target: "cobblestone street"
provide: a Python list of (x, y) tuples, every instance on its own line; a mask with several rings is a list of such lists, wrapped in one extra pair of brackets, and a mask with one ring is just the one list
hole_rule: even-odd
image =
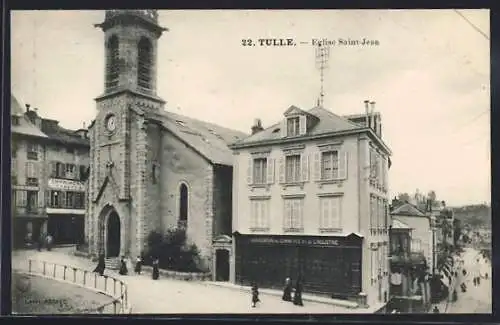
[[(119, 278), (128, 283), (129, 299), (132, 305), (132, 313), (311, 313), (315, 314), (324, 313), (356, 313), (361, 311), (324, 303), (304, 302), (304, 307), (295, 306), (291, 303), (283, 302), (280, 297), (266, 294), (261, 294), (260, 298), (262, 303), (253, 309), (250, 302), (251, 298), (250, 293), (234, 289), (215, 286), (202, 282), (190, 282), (161, 278), (157, 281), (152, 280), (149, 274), (121, 276), (116, 271), (106, 270), (106, 274)], [(59, 250), (50, 252), (44, 251), (40, 252), (34, 251), (17, 251), (13, 253), (12, 268), (26, 268), (28, 258), (30, 258), (92, 270), (96, 265), (89, 260), (71, 255), (67, 252)]]

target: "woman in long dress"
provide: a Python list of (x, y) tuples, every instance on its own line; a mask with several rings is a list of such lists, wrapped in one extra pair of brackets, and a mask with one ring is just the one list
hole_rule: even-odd
[(285, 281), (285, 285), (282, 298), (283, 301), (287, 301), (291, 302), (292, 300), (292, 292), (293, 288), (292, 287), (292, 281), (290, 277), (287, 277)]
[(98, 263), (96, 267), (93, 272), (99, 273), (102, 276), (104, 274), (105, 266), (105, 258), (104, 254), (101, 254), (99, 257)]
[(136, 274), (141, 274), (142, 262), (142, 258), (139, 256), (137, 256), (135, 267), (135, 270), (134, 270)]
[(128, 274), (128, 270), (126, 264), (124, 256), (122, 256), (120, 262), (120, 267), (119, 274), (122, 275), (126, 275)]
[(302, 276), (299, 276), (296, 283), (294, 295), (293, 300), (293, 304), (299, 306), (303, 306), (302, 295), (303, 285)]
[(258, 287), (256, 283), (255, 282), (252, 286), (252, 307), (256, 307), (257, 302), (260, 302), (259, 295)]
[(159, 277), (159, 262), (158, 258), (155, 258), (153, 261), (153, 269), (152, 276), (153, 280), (157, 280)]

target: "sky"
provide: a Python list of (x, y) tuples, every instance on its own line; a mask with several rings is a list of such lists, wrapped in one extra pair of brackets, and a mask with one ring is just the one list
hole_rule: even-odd
[[(311, 10), (255, 10), (251, 11), (215, 10), (159, 10), (159, 24), (170, 29), (160, 37), (158, 49), (158, 95), (167, 101), (165, 109), (248, 133), (255, 118), (261, 118), (264, 128), (278, 122), (287, 108), (294, 105), (307, 110), (315, 106), (320, 91), (320, 75), (315, 63), (315, 52), (312, 39), (336, 40), (337, 44), (330, 47), (330, 54), (324, 80), (324, 107), (339, 115), (364, 113), (364, 99), (376, 101), (376, 110), (382, 114), (383, 139), (393, 152), (389, 180), (392, 194), (435, 191), (439, 200), (445, 200), (448, 205), (457, 205), (490, 202), (490, 89), (489, 10)], [(104, 21), (104, 11), (15, 11), (11, 12), (11, 76), (13, 94), (21, 103), (35, 106), (42, 116), (59, 120), (62, 126), (76, 129), (89, 124), (96, 115), (95, 98), (104, 91), (104, 33), (93, 25)], [(242, 39), (258, 40), (262, 38), (293, 38), (297, 45), (288, 47), (242, 46)], [(378, 40), (378, 46), (346, 46), (338, 44), (339, 39), (363, 40)]]

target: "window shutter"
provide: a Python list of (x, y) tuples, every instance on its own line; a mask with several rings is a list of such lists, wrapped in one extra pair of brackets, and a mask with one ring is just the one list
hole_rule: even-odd
[(300, 115), (299, 118), (299, 134), (301, 135), (305, 135), (307, 132), (307, 117), (304, 115)]
[(388, 188), (388, 170), (387, 165), (388, 167), (387, 161), (385, 158), (383, 161), (383, 186), (386, 191)]
[(49, 207), (50, 206), (51, 198), (51, 192), (48, 190), (46, 190), (45, 193), (45, 199), (46, 207)]
[(253, 184), (253, 160), (251, 157), (249, 160), (248, 158), (247, 175), (247, 184), (249, 185)]
[(297, 212), (298, 223), (297, 221), (298, 228), (302, 228), (303, 226), (303, 219), (304, 205), (303, 207), (304, 200), (302, 199), (296, 200), (297, 206), (296, 214)]
[(291, 204), (290, 200), (286, 200), (284, 201), (284, 205), (283, 218), (284, 228), (287, 229), (291, 228)]
[(340, 228), (339, 225), (339, 198), (333, 198), (330, 200), (331, 204), (330, 208), (331, 210), (330, 214), (331, 216), (331, 227), (336, 229)]
[(321, 178), (321, 166), (320, 162), (321, 154), (320, 152), (316, 152), (315, 154), (314, 152), (314, 180), (319, 181)]
[(62, 191), (59, 192), (60, 207), (66, 207), (66, 192)]
[(280, 126), (280, 132), (281, 138), (283, 138), (287, 136), (287, 120), (285, 119), (281, 121)]
[(328, 199), (324, 198), (322, 198), (321, 200), (320, 198), (321, 206), (321, 228), (330, 228), (328, 220), (329, 210)]
[(303, 182), (305, 182), (309, 181), (309, 156), (305, 154), (302, 154), (300, 160), (301, 158), (301, 177)]
[(275, 159), (271, 158), (268, 158), (267, 161), (267, 183), (269, 184), (273, 184), (274, 182), (274, 175)]
[(250, 202), (250, 226), (251, 228), (255, 228), (256, 226), (256, 216), (255, 202), (256, 201), (252, 200)]
[(56, 177), (57, 175), (57, 169), (56, 169), (57, 167), (55, 162), (54, 161), (50, 161), (52, 162), (49, 162), (50, 173), (50, 177)]
[(265, 223), (266, 217), (266, 201), (262, 200), (261, 202), (260, 200), (260, 221), (259, 226), (263, 228), (267, 227), (266, 226), (266, 221)]
[(347, 175), (348, 157), (348, 152), (342, 152), (342, 150), (339, 154), (338, 163), (338, 179), (343, 180), (347, 179)]
[(281, 183), (285, 183), (285, 157), (280, 157), (279, 162), (279, 182)]

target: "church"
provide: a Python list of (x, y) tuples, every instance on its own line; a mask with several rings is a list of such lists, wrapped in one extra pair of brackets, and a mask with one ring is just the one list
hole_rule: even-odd
[[(167, 30), (158, 24), (158, 13), (154, 10), (106, 10), (104, 22), (95, 25), (104, 31), (105, 61), (105, 79), (104, 92), (96, 98), (97, 116), (89, 127), (90, 157), (89, 191), (85, 225), (85, 234), (92, 255), (105, 254), (107, 258), (117, 259), (121, 256), (133, 258), (146, 250), (147, 236), (152, 231), (163, 233), (172, 228), (184, 228), (189, 242), (197, 245), (206, 268), (212, 270), (215, 266), (216, 245), (230, 245), (230, 236), (232, 229), (232, 152), (228, 145), (246, 137), (243, 133), (170, 112), (165, 110), (165, 101), (157, 95), (157, 47), (160, 36)], [(220, 257), (227, 274), (229, 269), (230, 253)]]

